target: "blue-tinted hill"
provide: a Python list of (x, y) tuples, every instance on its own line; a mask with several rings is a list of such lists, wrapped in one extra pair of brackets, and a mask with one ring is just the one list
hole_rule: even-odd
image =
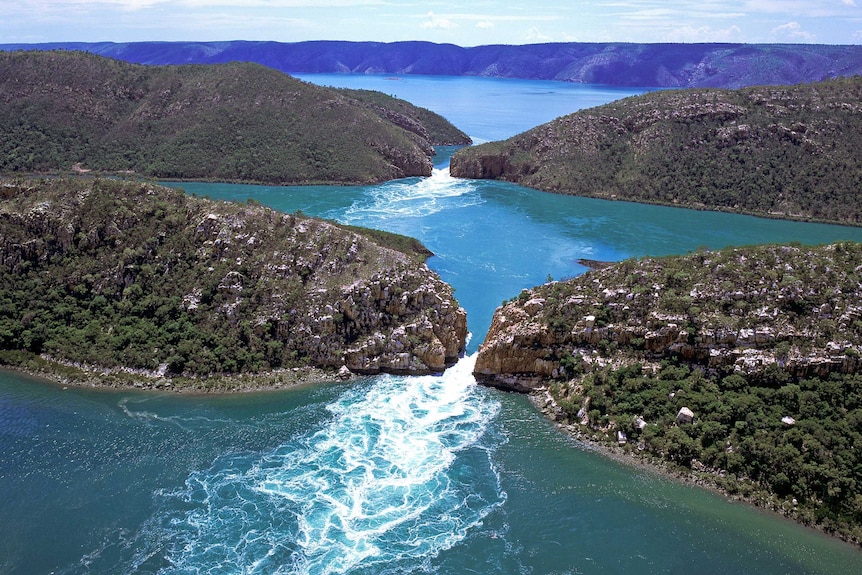
[(290, 73), (367, 73), (482, 76), (553, 80), (628, 86), (681, 87), (739, 87), (768, 84), (794, 84), (862, 74), (862, 46), (803, 45), (797, 44), (671, 44), (569, 43), (465, 47), (425, 42), (400, 42), (394, 43), (319, 41), (294, 43), (227, 41), (223, 42), (162, 42), (14, 44), (0, 45), (0, 49), (60, 49), (81, 50), (131, 62), (150, 64), (222, 63), (232, 61), (251, 61)]

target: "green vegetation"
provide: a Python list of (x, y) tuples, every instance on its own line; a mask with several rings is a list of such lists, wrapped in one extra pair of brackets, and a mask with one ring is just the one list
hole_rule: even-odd
[[(584, 408), (583, 398), (588, 398), (585, 430), (590, 438), (617, 444), (616, 430), (627, 434), (626, 452), (653, 455), (689, 478), (692, 474), (732, 495), (736, 495), (850, 539), (862, 542), (862, 455), (857, 447), (862, 443), (862, 375), (833, 374), (825, 378), (794, 378), (777, 366), (754, 378), (727, 371), (711, 372), (666, 360), (655, 373), (635, 363), (619, 368), (604, 367), (586, 375), (576, 384), (555, 385), (558, 403), (564, 410), (566, 420), (579, 423), (578, 411)], [(677, 423), (677, 413), (686, 406), (696, 415), (691, 423)]]
[(0, 173), (43, 173), (88, 170), (99, 172), (129, 172), (154, 178), (260, 182), (284, 184), (325, 183), (369, 183), (413, 175), (430, 175), (433, 145), (470, 141), (438, 115), (386, 96), (317, 87), (258, 64), (236, 63), (222, 65), (154, 66), (133, 65), (82, 53), (58, 51), (54, 52), (0, 52)]
[(436, 113), (377, 91), (353, 89), (340, 89), (339, 91), (350, 97), (367, 104), (374, 109), (383, 114), (393, 122), (413, 131), (420, 132), (436, 146), (459, 145), (465, 145), (473, 143), (469, 136)]
[(497, 178), (557, 193), (774, 216), (862, 225), (862, 204), (857, 200), (862, 180), (862, 76), (789, 87), (757, 87), (738, 90), (698, 89), (679, 91), (657, 91), (562, 117), (505, 141), (460, 150), (453, 158), (451, 172), (458, 177)]
[[(389, 272), (419, 268), (429, 252), (419, 243), (399, 236), (344, 227), (299, 215), (283, 215), (254, 203), (236, 204), (186, 196), (183, 192), (146, 183), (105, 179), (79, 178), (41, 180), (5, 180), (0, 188), (0, 363), (38, 367), (37, 354), (69, 364), (190, 376), (249, 373), (311, 364), (329, 367), (328, 357), (341, 358), (340, 350), (367, 333), (346, 321), (331, 326), (347, 287)], [(402, 272), (401, 289), (408, 290), (423, 278)]]

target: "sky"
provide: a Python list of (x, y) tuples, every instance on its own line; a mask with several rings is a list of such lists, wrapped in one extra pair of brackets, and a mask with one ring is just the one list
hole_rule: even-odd
[(469, 46), (493, 44), (527, 44), (549, 42), (712, 42), (862, 44), (862, 0), (600, 0), (586, 1), (522, 0), (479, 1), (347, 0), (0, 0), (0, 43), (174, 41), (263, 40), (294, 42), (310, 40), (393, 41), (420, 40)]

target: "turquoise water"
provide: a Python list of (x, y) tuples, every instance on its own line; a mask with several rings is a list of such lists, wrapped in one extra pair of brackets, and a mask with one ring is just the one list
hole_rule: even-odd
[(551, 81), (450, 76), (385, 75), (321, 74), (297, 74), (298, 78), (317, 84), (334, 87), (376, 90), (408, 101), (441, 114), (473, 138), (475, 144), (504, 139), (561, 116), (632, 95), (646, 92), (648, 88), (626, 88)]
[[(787, 521), (610, 460), (562, 435), (522, 397), (476, 386), (470, 374), (472, 354), (441, 376), (409, 378), (388, 376), (241, 396), (183, 396), (144, 392), (70, 389), (0, 371), (0, 573), (326, 574), (485, 573), (513, 574), (626, 573), (862, 573), (862, 551)], [(582, 273), (577, 258), (610, 259), (770, 241), (821, 242), (862, 238), (862, 229), (802, 224), (659, 207), (554, 196), (495, 182), (471, 182), (451, 179), (445, 167), (450, 150), (441, 150), (434, 175), (372, 186), (287, 188), (184, 183), (188, 191), (226, 199), (255, 199), (270, 206), (415, 235), (437, 254), (428, 263), (455, 287), (474, 335), (468, 350), (475, 352), (496, 306), (529, 285)], [(504, 131), (549, 112), (536, 109), (536, 92), (544, 92), (547, 109), (572, 105), (569, 86), (559, 87), (559, 100), (543, 82), (533, 91), (520, 81), (496, 104), (490, 89), (503, 90), (507, 83), (473, 78), (473, 89), (502, 115), (494, 129)], [(421, 91), (448, 117), (445, 94), (469, 93), (470, 79), (434, 81), (424, 77)], [(472, 135), (485, 133), (488, 123), (474, 102), (474, 122), (459, 123)], [(459, 94), (452, 109), (468, 105)], [(372, 77), (377, 82), (412, 83)]]

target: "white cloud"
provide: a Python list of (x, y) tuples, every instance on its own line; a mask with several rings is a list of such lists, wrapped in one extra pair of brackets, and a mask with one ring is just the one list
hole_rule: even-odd
[(815, 42), (815, 35), (803, 30), (801, 26), (798, 22), (793, 21), (774, 28), (771, 31), (772, 36), (779, 41), (804, 42)]
[(421, 28), (432, 29), (452, 29), (458, 26), (456, 23), (448, 18), (436, 16), (433, 12), (429, 11), (426, 16), (427, 20), (421, 24)]
[(686, 26), (680, 27), (672, 30), (665, 35), (664, 41), (670, 42), (689, 43), (720, 42), (742, 42), (743, 34), (739, 27), (733, 25), (728, 28), (715, 30), (708, 26), (702, 26), (698, 27)]
[(494, 27), (494, 23), (488, 20), (481, 20), (476, 23), (476, 27), (482, 29), (489, 29)]
[(525, 39), (528, 42), (532, 43), (536, 43), (547, 42), (551, 40), (551, 37), (542, 33), (536, 26), (530, 28), (527, 32)]

